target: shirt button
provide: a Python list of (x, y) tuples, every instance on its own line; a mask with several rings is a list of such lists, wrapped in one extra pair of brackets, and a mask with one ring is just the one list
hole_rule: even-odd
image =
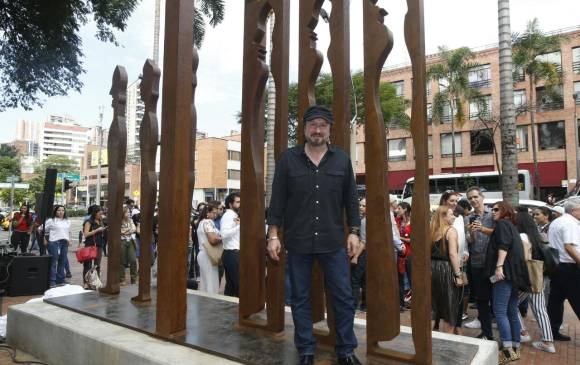
[(315, 236), (318, 236), (318, 232), (315, 232)]
[(318, 199), (315, 203), (318, 204), (319, 204), (319, 203)]
[(316, 185), (316, 189), (319, 189), (319, 185)]
[(319, 217), (315, 217), (316, 220), (319, 220)]
[(315, 173), (318, 173), (320, 171), (317, 169), (316, 168)]

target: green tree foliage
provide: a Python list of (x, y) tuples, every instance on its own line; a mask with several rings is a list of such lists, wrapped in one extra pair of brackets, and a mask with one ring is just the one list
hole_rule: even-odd
[(440, 46), (439, 50), (441, 62), (429, 67), (427, 73), (427, 78), (437, 82), (439, 86), (439, 90), (433, 97), (432, 107), (433, 121), (437, 123), (441, 122), (446, 116), (450, 116), (452, 131), (452, 152), (453, 172), (456, 173), (455, 138), (455, 129), (456, 125), (461, 127), (465, 121), (464, 105), (464, 101), (478, 97), (479, 93), (476, 90), (469, 87), (469, 70), (480, 65), (473, 61), (474, 55), (468, 47), (462, 47), (454, 50), (450, 50), (444, 46)]
[(18, 152), (16, 148), (14, 146), (6, 144), (1, 144), (0, 147), (0, 156), (5, 157), (15, 158), (18, 156)]
[[(115, 30), (122, 31), (126, 29), (128, 19), (136, 8), (140, 0), (76, 0), (56, 1), (22, 0), (16, 1), (0, 0), (0, 88), (2, 92), (0, 99), (0, 111), (10, 108), (21, 107), (28, 110), (36, 106), (41, 106), (45, 97), (65, 95), (72, 90), (80, 92), (83, 85), (79, 77), (85, 72), (82, 62), (82, 42), (78, 31), (92, 19), (97, 24), (96, 38), (102, 41), (118, 44), (114, 34)], [(224, 0), (195, 0), (193, 29), (195, 33), (195, 44), (200, 47), (205, 33), (205, 17), (209, 17), (209, 24), (215, 26), (224, 19)]]
[[(385, 128), (392, 128), (397, 127), (407, 129), (410, 127), (410, 117), (405, 113), (409, 105), (409, 101), (396, 95), (396, 90), (394, 86), (388, 83), (381, 83), (379, 87), (379, 95), (385, 126)], [(332, 75), (325, 72), (319, 76), (315, 86), (315, 92), (317, 103), (325, 106), (332, 107), (333, 90)], [(366, 119), (366, 115), (364, 93), (364, 76), (363, 72), (357, 72), (352, 75), (352, 79), (356, 98), (357, 124), (364, 124)], [(289, 139), (292, 145), (296, 140), (296, 133), (298, 105), (298, 83), (292, 83), (289, 87)], [(355, 117), (355, 99), (351, 92), (351, 118)]]
[(562, 73), (557, 64), (543, 60), (540, 56), (560, 49), (560, 44), (564, 37), (560, 35), (547, 35), (540, 29), (538, 20), (534, 19), (528, 23), (526, 30), (523, 34), (514, 33), (512, 37), (512, 56), (514, 65), (523, 70), (528, 79), (530, 93), (527, 101), (527, 105), (523, 108), (530, 113), (530, 121), (532, 132), (532, 154), (534, 165), (535, 198), (540, 199), (540, 177), (538, 165), (535, 119), (536, 109), (541, 106), (536, 105), (536, 87), (539, 82), (544, 81), (544, 90), (540, 98), (555, 102), (562, 102), (561, 90), (559, 90), (562, 80)]
[(9, 176), (16, 176), (20, 177), (20, 163), (18, 158), (13, 158), (5, 156), (0, 156), (0, 182), (5, 182)]

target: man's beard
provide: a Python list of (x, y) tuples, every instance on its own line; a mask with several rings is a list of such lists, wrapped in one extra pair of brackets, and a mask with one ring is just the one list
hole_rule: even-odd
[(328, 143), (328, 138), (326, 138), (319, 136), (309, 137), (311, 136), (305, 136), (307, 143), (315, 147), (319, 147), (324, 145)]

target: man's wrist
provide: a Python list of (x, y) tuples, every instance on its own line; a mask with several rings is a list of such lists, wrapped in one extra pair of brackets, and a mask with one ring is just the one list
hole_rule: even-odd
[(352, 226), (354, 227), (349, 227), (349, 234), (353, 234), (359, 236), (360, 234), (360, 227)]

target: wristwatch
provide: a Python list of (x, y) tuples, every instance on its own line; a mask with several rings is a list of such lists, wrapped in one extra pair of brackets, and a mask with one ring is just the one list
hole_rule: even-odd
[(353, 234), (359, 236), (360, 234), (360, 228), (358, 227), (349, 227), (349, 234)]
[(456, 272), (453, 274), (455, 278), (460, 278), (461, 276), (461, 272)]

